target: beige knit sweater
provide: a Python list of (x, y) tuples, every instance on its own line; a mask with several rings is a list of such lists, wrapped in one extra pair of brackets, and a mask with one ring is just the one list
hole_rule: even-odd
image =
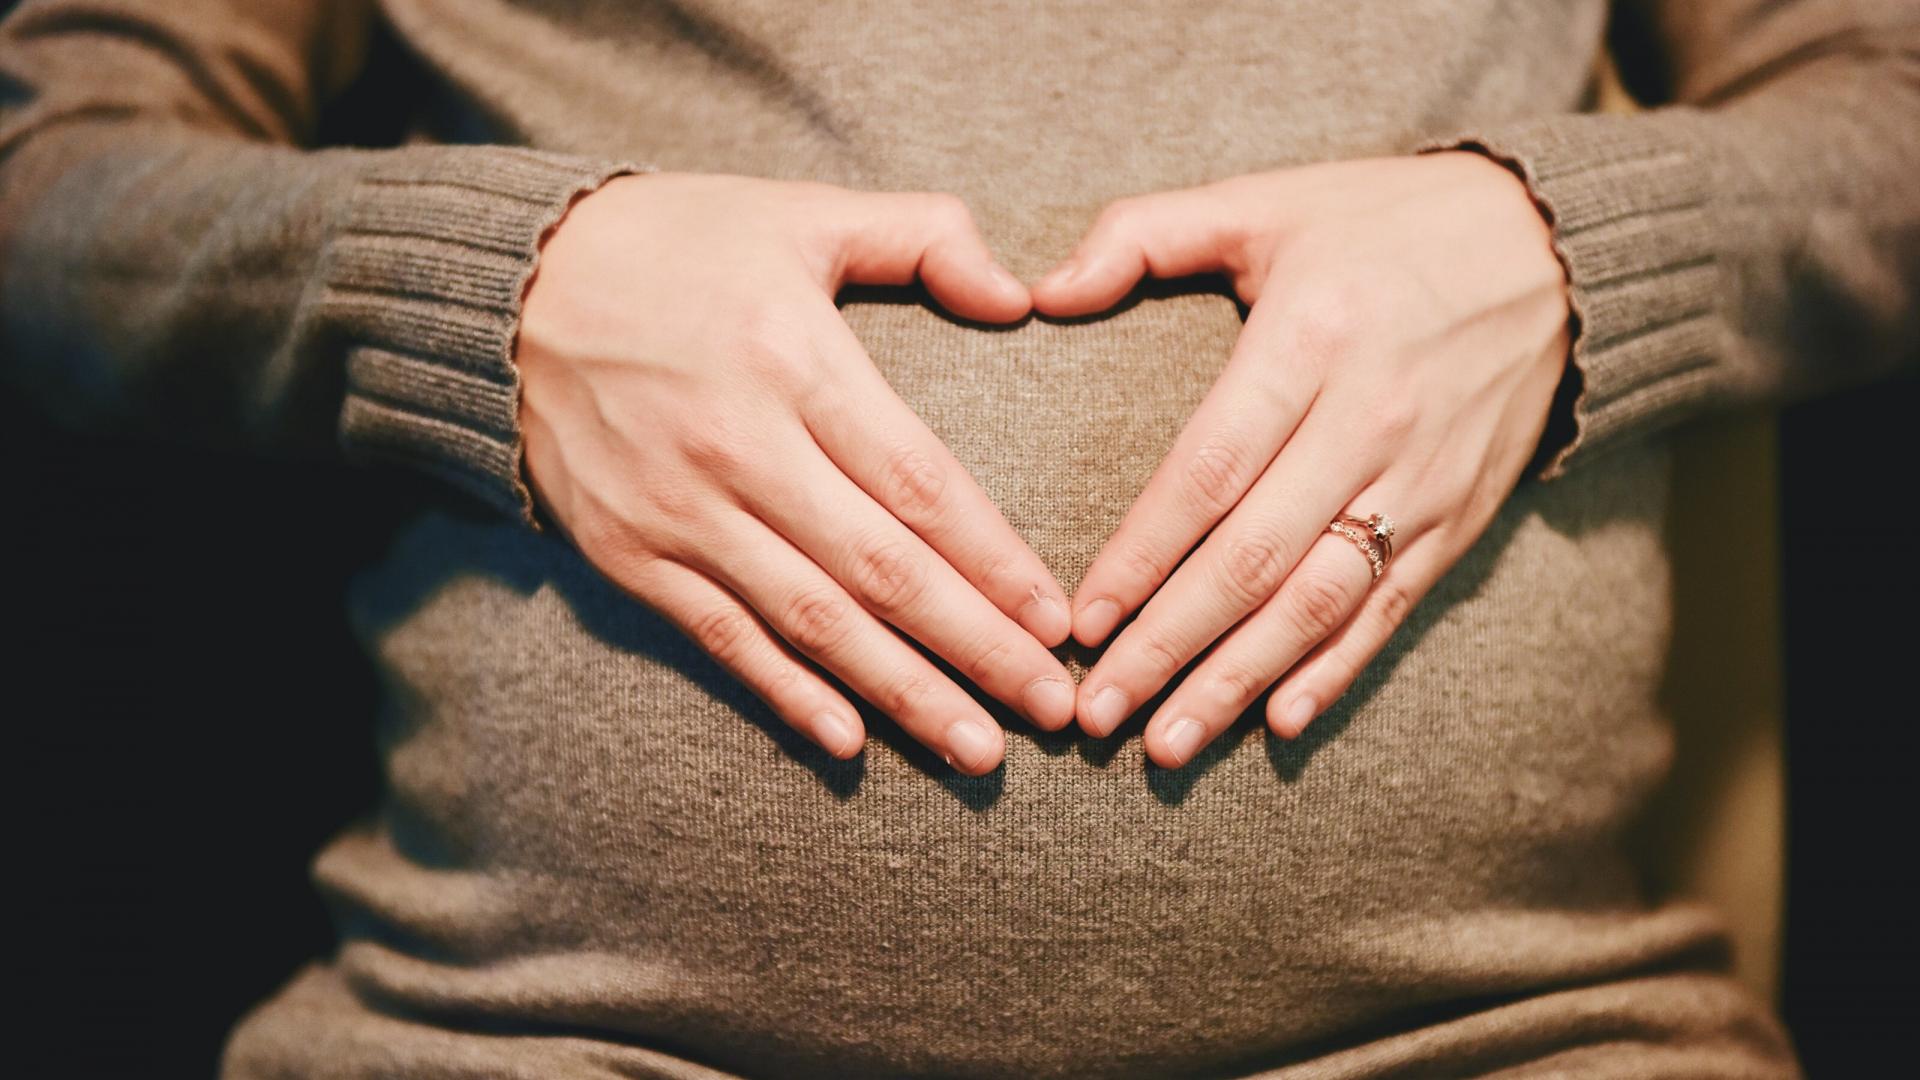
[[(54, 0), (22, 5), (0, 34), (0, 267), (7, 368), (19, 385), (77, 421), (196, 434), (277, 453), (344, 452), (444, 478), (349, 597), (355, 623), (391, 694), (377, 722), (390, 793), (375, 818), (320, 854), (315, 877), (338, 911), (343, 943), (240, 1025), (223, 1064), (231, 1077), (1038, 1075), (1780, 1077), (1798, 1071), (1778, 1022), (1724, 973), (1725, 935), (1714, 911), (1645, 897), (1616, 840), (1668, 766), (1672, 733), (1656, 702), (1669, 626), (1664, 432), (1706, 410), (1782, 401), (1878, 376), (1912, 355), (1920, 274), (1920, 33), (1912, 0), (1668, 0), (1617, 12), (1678, 103), (1633, 116), (1580, 114), (1609, 12), (1602, 0), (885, 3), (861, 0)], [(734, 173), (961, 194), (1010, 269), (1031, 278), (1063, 255), (1105, 200), (1299, 162), (1410, 150), (1463, 138), (1521, 169), (1552, 221), (1581, 322), (1560, 412), (1537, 471), (1354, 688), (1294, 744), (1248, 720), (1178, 772), (1145, 762), (1136, 719), (1108, 741), (1036, 733), (1010, 715), (1004, 768), (977, 780), (956, 775), (879, 716), (863, 757), (836, 763), (788, 730), (667, 624), (611, 586), (528, 511), (510, 356), (520, 285), (568, 199), (626, 167)], [(986, 330), (945, 319), (910, 292), (862, 293), (843, 309), (876, 361), (1071, 590), (1227, 356), (1242, 318), (1222, 288), (1155, 288), (1104, 318)], [(316, 147), (370, 57), (415, 71), (377, 111), (406, 132), (400, 148)]]

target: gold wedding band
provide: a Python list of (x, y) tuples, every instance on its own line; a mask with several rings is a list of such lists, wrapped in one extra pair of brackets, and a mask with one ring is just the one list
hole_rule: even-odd
[(1376, 581), (1384, 571), (1393, 554), (1392, 541), (1395, 526), (1391, 518), (1383, 514), (1372, 514), (1364, 519), (1350, 514), (1340, 514), (1329, 525), (1329, 530), (1348, 539), (1367, 557), (1372, 570), (1372, 576)]

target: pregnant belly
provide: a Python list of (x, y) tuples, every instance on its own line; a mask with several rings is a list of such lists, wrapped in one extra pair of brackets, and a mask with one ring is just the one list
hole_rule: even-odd
[[(1550, 487), (1524, 489), (1351, 692), (1295, 743), (1275, 741), (1251, 715), (1183, 771), (1155, 768), (1140, 751), (1141, 716), (1106, 741), (1037, 733), (1009, 714), (1005, 768), (983, 778), (960, 777), (877, 716), (863, 757), (838, 763), (793, 734), (666, 623), (610, 586), (559, 540), (451, 505), (423, 513), (354, 585), (353, 614), (390, 690), (381, 733), (391, 793), (376, 824), (336, 841), (317, 866), (347, 937), (339, 965), (361, 998), (452, 1026), (579, 1034), (652, 1046), (719, 1069), (799, 1075), (867, 1070), (1082, 1075), (1231, 1065), (1404, 1025), (1418, 1010), (1628, 970), (1697, 943), (1710, 926), (1640, 911), (1613, 834), (1666, 764), (1669, 737), (1652, 702), (1665, 636), (1664, 455), (1630, 448)], [(1195, 292), (1152, 297), (1101, 321), (988, 330), (955, 323), (912, 303), (854, 302), (847, 316), (893, 384), (954, 449), (1070, 591), (1225, 360), (1241, 321), (1229, 297)]]

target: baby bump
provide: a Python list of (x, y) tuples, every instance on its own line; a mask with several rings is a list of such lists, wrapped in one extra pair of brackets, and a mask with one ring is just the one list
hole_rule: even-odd
[[(1664, 454), (1626, 449), (1551, 487), (1524, 489), (1352, 690), (1296, 742), (1276, 741), (1250, 716), (1182, 771), (1151, 766), (1138, 742), (1143, 713), (1108, 741), (1038, 733), (1006, 711), (1006, 765), (986, 778), (961, 777), (873, 713), (866, 753), (837, 762), (792, 732), (666, 623), (604, 581), (559, 539), (451, 505), (424, 512), (354, 587), (353, 613), (390, 692), (381, 732), (391, 794), (377, 822), (324, 852), (317, 874), (343, 917), (342, 969), (363, 997), (445, 1022), (595, 1034), (746, 1072), (778, 1060), (786, 1076), (847, 1069), (1093, 1074), (1229, 1066), (1390, 1023), (1398, 1010), (1630, 967), (1706, 932), (1696, 925), (1619, 922), (1637, 902), (1612, 836), (1666, 764), (1667, 732), (1651, 700), (1665, 643)], [(988, 329), (959, 324), (912, 303), (859, 301), (845, 311), (877, 363), (1071, 590), (1225, 360), (1241, 321), (1229, 297), (1205, 292), (1156, 295), (1100, 321)]]

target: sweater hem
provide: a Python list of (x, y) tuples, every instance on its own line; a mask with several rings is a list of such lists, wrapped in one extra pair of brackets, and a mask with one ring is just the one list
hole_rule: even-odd
[(654, 166), (499, 146), (456, 146), (400, 151), (359, 179), (330, 247), (322, 284), (329, 315), (346, 336), (347, 398), (338, 430), (342, 448), (352, 459), (397, 461), (450, 480), (537, 532), (545, 530), (526, 475), (519, 412), (521, 383), (514, 359), (522, 302), (545, 240), (577, 200), (618, 175), (654, 172)]
[(1720, 265), (1710, 232), (1710, 194), (1698, 156), (1676, 132), (1649, 115), (1572, 114), (1467, 130), (1420, 144), (1416, 153), (1461, 150), (1483, 154), (1517, 174), (1550, 227), (1553, 247), (1569, 279), (1571, 347), (1539, 447), (1525, 472), (1539, 482), (1552, 482), (1608, 447), (1666, 425), (1693, 411), (1716, 391), (1712, 370), (1718, 353)]

